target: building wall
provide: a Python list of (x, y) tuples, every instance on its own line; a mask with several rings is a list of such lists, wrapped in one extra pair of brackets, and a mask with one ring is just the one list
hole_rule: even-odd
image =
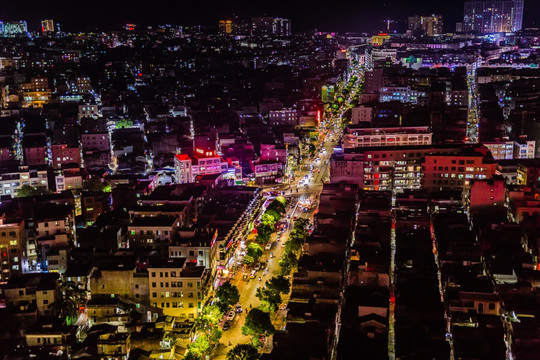
[(182, 269), (160, 268), (148, 268), (149, 278), (150, 304), (163, 310), (164, 315), (174, 316), (183, 319), (193, 319), (197, 317), (202, 308), (203, 297), (202, 278), (197, 278), (179, 277)]
[(74, 148), (69, 148), (64, 143), (60, 145), (51, 145), (52, 161), (53, 167), (57, 169), (61, 169), (63, 164), (69, 164), (76, 163), (80, 168), (81, 164), (80, 150), (78, 147)]
[(496, 164), (493, 163), (489, 164), (483, 164), (483, 156), (455, 156), (427, 155), (423, 164), (424, 176), (422, 184), (427, 190), (466, 188), (470, 185), (470, 180), (485, 179), (489, 179), (495, 174)]
[(470, 207), (477, 207), (495, 205), (502, 206), (505, 204), (506, 196), (506, 190), (505, 183), (504, 179), (499, 179), (493, 180), (479, 180), (473, 181), (470, 190)]

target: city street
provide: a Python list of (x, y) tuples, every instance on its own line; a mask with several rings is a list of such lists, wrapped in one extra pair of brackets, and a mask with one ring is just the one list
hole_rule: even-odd
[[(273, 244), (271, 250), (265, 250), (261, 258), (261, 262), (266, 262), (268, 267), (268, 273), (262, 268), (257, 273), (254, 279), (243, 280), (243, 272), (238, 270), (231, 282), (238, 287), (240, 294), (240, 303), (244, 311), (237, 314), (231, 325), (230, 329), (224, 332), (219, 344), (211, 354), (211, 359), (226, 359), (227, 352), (235, 345), (250, 342), (250, 337), (242, 335), (241, 330), (250, 307), (256, 307), (260, 305), (259, 299), (255, 296), (257, 288), (264, 285), (265, 281), (280, 274), (279, 260), (283, 254), (284, 250), (283, 242), (287, 240), (290, 230), (293, 230), (293, 217), (312, 219), (317, 207), (309, 207), (307, 212), (303, 212), (297, 204), (310, 199), (317, 202), (323, 187), (323, 179), (329, 178), (329, 160), (340, 134), (335, 134), (332, 141), (328, 140), (323, 145), (326, 151), (320, 154), (320, 160), (317, 161), (315, 156), (305, 162), (291, 187), (287, 184), (280, 185), (275, 191), (284, 192), (286, 197), (290, 197), (287, 212), (290, 217), (290, 225), (280, 238), (280, 242), (276, 243), (277, 233), (272, 234), (270, 242)], [(271, 318), (275, 325), (282, 328), (286, 323), (286, 310), (280, 310)], [(313, 163), (314, 174), (307, 187), (303, 185), (298, 185), (298, 181), (311, 173), (310, 169)], [(271, 351), (271, 339), (267, 340), (263, 351)], [(287, 298), (283, 298), (283, 303), (287, 303)], [(295, 204), (292, 209), (289, 204)], [(273, 258), (270, 258), (270, 253), (273, 253)], [(261, 276), (261, 281), (257, 280)]]
[[(284, 252), (284, 244), (294, 224), (293, 217), (312, 219), (318, 206), (319, 197), (323, 187), (323, 182), (329, 181), (330, 158), (334, 149), (341, 137), (342, 130), (339, 124), (345, 110), (339, 114), (332, 119), (330, 129), (326, 130), (320, 140), (320, 144), (315, 154), (308, 158), (303, 160), (295, 174), (295, 181), (290, 183), (263, 186), (263, 191), (276, 191), (286, 197), (289, 201), (285, 218), (290, 217), (289, 224), (285, 232), (281, 235), (279, 243), (276, 242), (277, 234), (272, 234), (271, 239), (272, 246), (270, 250), (264, 250), (261, 261), (267, 263), (268, 272), (262, 267), (256, 274), (255, 278), (244, 280), (242, 271), (237, 271), (231, 282), (238, 287), (240, 294), (239, 302), (243, 309), (243, 313), (237, 313), (229, 329), (224, 331), (219, 343), (211, 353), (211, 359), (224, 360), (228, 351), (236, 345), (250, 342), (250, 337), (243, 335), (241, 331), (246, 315), (250, 308), (260, 306), (260, 301), (255, 295), (258, 287), (263, 286), (267, 280), (280, 274), (279, 260)], [(271, 317), (276, 329), (283, 329), (286, 324), (287, 310), (279, 310)], [(273, 339), (269, 338), (265, 343), (262, 352), (271, 352)], [(343, 105), (344, 110), (348, 108), (353, 97), (353, 93)], [(353, 68), (360, 81), (363, 76), (363, 72)], [(305, 213), (299, 204), (310, 203)], [(282, 300), (283, 304), (287, 304), (289, 293)], [(245, 269), (249, 276), (251, 270)], [(270, 253), (274, 255), (270, 259)]]

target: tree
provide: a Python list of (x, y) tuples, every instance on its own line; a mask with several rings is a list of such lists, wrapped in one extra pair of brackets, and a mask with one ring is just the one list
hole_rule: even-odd
[(236, 304), (239, 300), (240, 295), (237, 286), (233, 285), (230, 281), (227, 281), (221, 285), (218, 289), (216, 293), (216, 297), (218, 298), (217, 305), (222, 312), (227, 311), (230, 306)]
[(272, 290), (273, 291), (280, 293), (288, 293), (290, 289), (290, 281), (283, 276), (282, 275), (278, 275), (271, 278), (270, 280), (266, 281), (266, 287)]
[(257, 350), (253, 345), (249, 344), (238, 344), (228, 352), (227, 356), (227, 360), (257, 360), (261, 357)]
[(208, 337), (203, 334), (198, 336), (196, 340), (188, 346), (189, 353), (190, 352), (192, 352), (200, 358), (204, 357), (205, 355), (209, 354), (210, 350), (210, 343)]
[(278, 307), (281, 302), (281, 297), (279, 293), (274, 292), (269, 289), (265, 287), (259, 287), (256, 292), (256, 296), (261, 302), (260, 309), (266, 312), (271, 313), (277, 311)]
[(199, 316), (195, 320), (195, 327), (198, 331), (203, 333), (210, 334), (211, 330), (218, 325), (219, 321), (222, 317), (222, 313), (217, 305), (208, 305), (204, 306)]
[(244, 264), (248, 266), (254, 263), (255, 261), (253, 257), (246, 254), (244, 257)]
[(283, 257), (279, 260), (279, 264), (281, 268), (281, 275), (288, 275), (296, 268), (298, 264), (298, 260), (297, 256), (293, 253), (289, 251), (285, 251)]
[(188, 350), (188, 351), (184, 357), (183, 360), (201, 360), (201, 357), (194, 352), (190, 350)]
[(261, 309), (265, 311), (272, 312), (277, 310), (281, 301), (281, 294), (289, 292), (290, 286), (290, 281), (286, 279), (280, 275), (276, 277), (273, 277), (265, 283), (265, 288), (258, 288), (256, 293), (256, 297), (260, 299), (261, 303)]
[[(262, 256), (263, 252), (263, 251), (260, 245), (254, 242), (253, 242), (249, 244), (246, 250), (246, 256), (250, 256), (255, 260), (253, 261), (258, 261), (261, 256)], [(245, 257), (244, 260), (245, 262)]]
[(116, 129), (127, 128), (129, 128), (133, 126), (133, 121), (129, 119), (125, 118), (121, 119), (120, 119), (115, 122)]
[(307, 235), (307, 229), (310, 224), (309, 220), (304, 218), (300, 218), (295, 222), (294, 229), (298, 229), (300, 231), (305, 231)]
[(52, 192), (43, 186), (36, 187), (26, 184), (22, 185), (20, 189), (18, 190), (17, 195), (19, 197), (24, 197), (39, 196), (52, 193)]
[(98, 192), (102, 192), (108, 189), (109, 189), (110, 192), (110, 185), (107, 180), (103, 180), (102, 178), (97, 177), (93, 177), (88, 179), (83, 182), (83, 190)]
[(242, 334), (253, 337), (253, 338), (258, 340), (259, 336), (261, 335), (265, 336), (273, 334), (275, 331), (274, 327), (271, 322), (270, 318), (269, 313), (257, 308), (253, 308), (246, 317), (245, 323), (242, 329)]

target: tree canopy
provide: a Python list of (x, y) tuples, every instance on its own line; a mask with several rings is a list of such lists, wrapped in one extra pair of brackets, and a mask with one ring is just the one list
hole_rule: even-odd
[(45, 187), (43, 186), (36, 187), (26, 184), (21, 186), (17, 193), (17, 196), (20, 197), (41, 196), (39, 195), (51, 194), (52, 192)]
[(217, 305), (222, 312), (227, 311), (230, 306), (235, 304), (239, 301), (240, 295), (237, 286), (233, 285), (230, 281), (227, 281), (221, 285), (216, 292), (217, 301)]
[(242, 328), (242, 333), (245, 335), (250, 335), (256, 337), (263, 335), (265, 336), (273, 334), (275, 330), (271, 322), (270, 318), (269, 313), (263, 311), (257, 308), (254, 308), (247, 314), (244, 326)]
[(246, 256), (249, 256), (253, 258), (255, 260), (253, 261), (258, 261), (261, 256), (262, 256), (263, 252), (263, 251), (260, 245), (254, 242), (251, 242), (247, 247), (246, 252)]
[(261, 357), (257, 350), (253, 345), (249, 344), (238, 344), (227, 353), (227, 360), (257, 360)]

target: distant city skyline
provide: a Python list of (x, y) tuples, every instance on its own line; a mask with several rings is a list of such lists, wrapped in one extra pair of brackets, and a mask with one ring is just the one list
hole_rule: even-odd
[[(385, 30), (383, 19), (397, 20), (391, 25), (399, 30), (405, 29), (408, 16), (417, 15), (440, 14), (444, 15), (445, 31), (453, 31), (455, 23), (463, 20), (463, 0), (442, 2), (422, 0), (410, 3), (396, 0), (388, 0), (382, 3), (371, 1), (361, 1), (354, 3), (333, 3), (323, 7), (307, 1), (294, 2), (276, 1), (263, 4), (245, 1), (236, 1), (233, 5), (220, 2), (203, 2), (163, 4), (152, 2), (142, 5), (122, 0), (111, 2), (96, 0), (87, 4), (77, 3), (63, 0), (47, 2), (30, 0), (23, 3), (15, 2), (0, 4), (0, 21), (27, 20), (30, 32), (40, 30), (40, 20), (50, 18), (61, 24), (66, 31), (82, 31), (98, 28), (117, 28), (126, 23), (135, 23), (143, 25), (171, 24), (178, 25), (203, 25), (217, 28), (219, 19), (231, 18), (235, 15), (245, 19), (264, 15), (291, 18), (293, 32), (315, 29), (323, 31), (370, 31)], [(525, 0), (524, 27), (540, 26), (540, 2), (532, 0)]]

